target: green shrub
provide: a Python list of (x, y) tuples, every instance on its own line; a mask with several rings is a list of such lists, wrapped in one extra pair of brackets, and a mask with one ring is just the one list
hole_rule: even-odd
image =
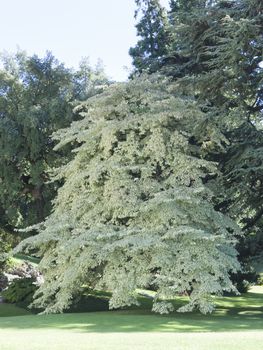
[(34, 278), (20, 278), (22, 279), (17, 279), (13, 280), (13, 281), (6, 290), (2, 292), (2, 295), (5, 301), (11, 303), (15, 303), (20, 305), (26, 307), (33, 301), (33, 296), (37, 288), (38, 287), (34, 284), (35, 280)]
[(241, 282), (241, 280), (236, 283), (236, 286), (239, 292), (242, 293), (247, 293), (251, 285), (251, 283), (245, 279), (243, 280)]
[(14, 237), (9, 233), (0, 229), (0, 273), (2, 273), (5, 269), (9, 259), (8, 253), (12, 248), (12, 247), (18, 243)]
[(8, 284), (8, 280), (6, 276), (2, 273), (0, 271), (0, 291), (4, 290), (7, 286)]
[(259, 276), (252, 266), (247, 264), (248, 265), (243, 265), (243, 267), (242, 271), (236, 274), (232, 275), (232, 281), (233, 283), (240, 293), (246, 293), (252, 285), (257, 284), (258, 278)]
[(263, 275), (259, 275), (257, 282), (258, 285), (263, 286)]

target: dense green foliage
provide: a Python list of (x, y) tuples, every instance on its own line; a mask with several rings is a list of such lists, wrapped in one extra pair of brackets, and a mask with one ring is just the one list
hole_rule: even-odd
[(12, 235), (8, 232), (3, 230), (4, 229), (0, 229), (0, 290), (5, 287), (6, 283), (6, 277), (2, 275), (2, 274), (6, 267), (8, 262), (8, 254), (12, 248), (13, 247), (18, 243), (18, 240)]
[(6, 256), (7, 252), (11, 249), (11, 246), (9, 238), (7, 233), (2, 231), (1, 230), (0, 237), (0, 271), (2, 270), (4, 263), (5, 259), (6, 261)]
[[(262, 56), (262, 31), (263, 27), (262, 8), (262, 2), (245, 0), (243, 1), (218, 1), (201, 9), (194, 9), (192, 16), (184, 16), (185, 20), (179, 31), (181, 39), (180, 43), (184, 43), (184, 53), (188, 58), (187, 63), (181, 66), (183, 70), (187, 69), (187, 76), (181, 79), (183, 88), (193, 88), (199, 102), (207, 112), (211, 120), (211, 127), (218, 126), (226, 137), (226, 143), (224, 149), (220, 152), (209, 152), (207, 157), (219, 161), (219, 167), (223, 174), (222, 184), (225, 189), (225, 195), (219, 198), (218, 208), (236, 220), (246, 235), (240, 242), (239, 250), (241, 254), (241, 259), (245, 262), (251, 257), (262, 253), (263, 246), (262, 225), (263, 204), (262, 199), (262, 183), (263, 137), (261, 124), (262, 120), (262, 83), (263, 71), (259, 66)], [(167, 67), (166, 72), (174, 74), (173, 66)], [(175, 64), (175, 75), (178, 67)]]
[(53, 188), (43, 185), (48, 178), (46, 172), (50, 166), (54, 165), (54, 154), (52, 150), (51, 133), (59, 128), (69, 125), (73, 118), (72, 109), (70, 105), (71, 95), (70, 97), (71, 73), (49, 53), (43, 60), (36, 56), (28, 57), (20, 52), (14, 56), (3, 56), (4, 67), (1, 71), (0, 107), (1, 111), (0, 132), (0, 180), (0, 188), (1, 222), (2, 226), (11, 228), (23, 226), (41, 221), (48, 213), (53, 192)]
[(32, 278), (22, 278), (20, 279), (15, 279), (8, 287), (8, 288), (1, 293), (4, 298), (5, 302), (18, 304), (22, 305), (26, 308), (33, 300), (33, 296), (37, 288), (38, 287), (34, 284), (35, 280)]
[(133, 64), (137, 69), (138, 72), (146, 71), (150, 73), (155, 72), (160, 69), (162, 62), (162, 58), (167, 52), (166, 42), (168, 44), (168, 23), (165, 9), (160, 4), (158, 0), (135, 0), (136, 4), (138, 8), (135, 14), (135, 18), (138, 19), (138, 23), (136, 24), (137, 34), (140, 38), (135, 47), (130, 48), (129, 52), (133, 59)]
[(47, 185), (48, 175), (48, 170), (60, 163), (64, 154), (55, 155), (53, 151), (54, 144), (51, 139), (51, 134), (58, 129), (69, 125), (74, 118), (71, 105), (74, 100), (86, 98), (97, 93), (96, 88), (101, 92), (102, 87), (107, 81), (101, 66), (94, 70), (90, 67), (87, 61), (83, 60), (80, 65), (80, 69), (76, 72), (69, 71), (49, 53), (42, 59), (36, 56), (29, 57), (20, 51), (15, 56), (3, 55), (2, 59), (4, 66), (0, 73), (0, 108), (1, 112), (0, 127), (0, 200), (1, 222), (2, 227), (23, 227), (43, 220), (50, 210), (50, 202), (55, 193), (55, 185)]
[[(172, 77), (178, 84), (178, 88), (183, 94), (193, 96), (207, 117), (205, 123), (199, 125), (201, 134), (191, 141), (198, 146), (202, 145), (204, 158), (217, 162), (222, 176), (214, 179), (214, 186), (218, 193), (216, 204), (216, 208), (232, 217), (242, 229), (245, 235), (240, 241), (239, 250), (241, 260), (246, 264), (253, 258), (261, 256), (263, 250), (262, 221), (263, 206), (262, 197), (262, 176), (263, 144), (262, 124), (263, 94), (262, 85), (263, 69), (259, 67), (262, 60), (262, 47), (263, 43), (262, 32), (263, 28), (262, 1), (256, 0), (229, 1), (223, 0), (213, 1), (195, 0), (191, 1), (179, 0), (173, 0), (169, 3), (171, 8), (168, 15), (168, 43), (166, 40), (166, 51), (160, 59), (162, 63), (161, 73)], [(225, 139), (218, 148), (217, 137), (218, 133), (224, 134)], [(136, 69), (140, 72), (140, 67), (135, 64)], [(148, 64), (148, 71), (152, 65)]]
[(51, 168), (60, 164), (70, 156), (66, 149), (58, 155), (53, 151), (54, 143), (51, 138), (51, 134), (58, 129), (69, 125), (75, 117), (72, 111), (72, 103), (77, 99), (82, 100), (102, 91), (108, 83), (102, 65), (98, 64), (95, 69), (91, 68), (87, 59), (83, 59), (80, 64), (79, 70), (73, 71), (67, 69), (49, 53), (42, 59), (35, 55), (31, 57), (20, 51), (14, 55), (2, 54), (1, 61), (3, 65), (0, 71), (0, 202), (0, 225), (1, 229), (0, 238), (0, 258), (4, 263), (7, 251), (15, 244), (15, 239), (10, 238), (10, 233), (16, 228), (24, 227), (42, 221), (49, 212), (51, 207), (51, 201), (56, 194), (57, 183), (48, 184), (49, 176), (48, 172)]
[(136, 303), (135, 288), (155, 288), (157, 292), (153, 306), (154, 311), (165, 313), (174, 309), (171, 304), (160, 301), (160, 297), (170, 297), (182, 293), (188, 293), (191, 301), (179, 311), (189, 311), (196, 307), (205, 313), (212, 310), (211, 294), (218, 294), (235, 289), (229, 279), (229, 271), (235, 272), (238, 268), (232, 235), (239, 234), (236, 225), (227, 217), (213, 209), (213, 193), (205, 184), (207, 176), (214, 174), (216, 170), (215, 164), (202, 159), (200, 152), (188, 142), (195, 131), (196, 121), (202, 122), (205, 116), (191, 100), (184, 100), (176, 95), (176, 86), (158, 76), (150, 78), (145, 77), (111, 87), (104, 93), (91, 99), (76, 108), (85, 119), (73, 123), (71, 128), (58, 132), (55, 137), (61, 141), (55, 148), (59, 149), (70, 143), (81, 145), (75, 151), (75, 158), (65, 166), (58, 169), (56, 179), (63, 179), (64, 185), (59, 189), (53, 212), (39, 228), (39, 235), (22, 242), (18, 249), (38, 249), (43, 258), (40, 264), (45, 280), (38, 293), (37, 305), (46, 308), (46, 312), (63, 311), (84, 283), (94, 289), (104, 289), (112, 291), (110, 307), (119, 307)]

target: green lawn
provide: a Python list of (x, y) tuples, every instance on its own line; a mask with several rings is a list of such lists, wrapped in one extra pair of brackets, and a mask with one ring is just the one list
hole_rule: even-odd
[[(21, 316), (24, 315), (31, 315), (31, 313), (22, 308), (16, 307), (15, 305), (9, 304), (0, 304), (0, 317)], [(0, 318), (0, 324), (2, 319)]]
[[(0, 317), (0, 350), (116, 350), (171, 350), (209, 350), (253, 350), (262, 349), (263, 337), (263, 287), (258, 287), (251, 292), (238, 297), (226, 297), (217, 299), (217, 310), (211, 315), (205, 316), (198, 313), (183, 314), (177, 313), (163, 316), (154, 314), (145, 309), (107, 312), (75, 313), (70, 314), (37, 316), (28, 314), (23, 316), (12, 316), (16, 314), (21, 315), (22, 310), (9, 305), (0, 304), (0, 315), (5, 317)], [(6, 317), (9, 312), (11, 317)]]

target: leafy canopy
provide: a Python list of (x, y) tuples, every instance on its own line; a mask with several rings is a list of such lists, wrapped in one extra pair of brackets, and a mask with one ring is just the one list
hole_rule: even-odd
[(24, 227), (42, 221), (49, 212), (50, 208), (50, 203), (55, 194), (56, 184), (48, 184), (48, 172), (51, 167), (56, 166), (65, 158), (69, 156), (67, 152), (55, 154), (53, 150), (54, 144), (51, 138), (51, 134), (59, 129), (70, 125), (75, 117), (72, 111), (72, 104), (77, 99), (85, 99), (101, 91), (108, 82), (100, 64), (94, 70), (89, 64), (87, 59), (83, 59), (78, 70), (75, 72), (68, 69), (49, 52), (42, 59), (35, 55), (31, 57), (22, 52), (18, 52), (14, 55), (2, 54), (3, 67), (0, 71), (0, 210), (1, 216), (0, 225), (11, 230), (15, 227)]
[(176, 92), (176, 86), (160, 76), (143, 77), (126, 83), (113, 85), (102, 94), (88, 100), (76, 108), (84, 119), (72, 123), (71, 127), (57, 132), (55, 138), (59, 140), (57, 150), (69, 143), (80, 145), (74, 151), (75, 157), (66, 165), (58, 169), (55, 179), (63, 179), (64, 185), (59, 189), (52, 214), (38, 228), (39, 234), (23, 242), (17, 249), (27, 251), (37, 248), (42, 259), (40, 266), (44, 274), (45, 282), (38, 291), (36, 303), (46, 308), (46, 312), (61, 312), (68, 306), (74, 296), (84, 284), (93, 289), (105, 289), (113, 292), (109, 305), (114, 308), (136, 303), (135, 288), (153, 288), (157, 291), (152, 310), (163, 313), (172, 311), (172, 305), (161, 300), (183, 293), (188, 293), (190, 297), (189, 304), (179, 311), (189, 311), (196, 307), (205, 313), (213, 310), (211, 294), (219, 294), (226, 290), (235, 290), (229, 278), (229, 272), (238, 269), (233, 237), (238, 232), (235, 224), (226, 216), (214, 210), (213, 194), (205, 184), (207, 176), (216, 173), (215, 164), (202, 158), (198, 149), (189, 142), (197, 122), (202, 121), (205, 116), (193, 101), (180, 98)]

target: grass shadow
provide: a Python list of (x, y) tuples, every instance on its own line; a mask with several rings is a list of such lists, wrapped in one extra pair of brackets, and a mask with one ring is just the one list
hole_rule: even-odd
[(241, 331), (262, 330), (263, 320), (263, 308), (262, 306), (263, 294), (246, 293), (248, 294), (236, 297), (225, 297), (216, 299), (217, 308), (213, 314), (203, 315), (197, 312), (187, 313), (174, 313), (167, 315), (163, 315), (153, 314), (149, 309), (149, 301), (146, 301), (141, 308), (125, 310), (78, 313), (69, 313), (58, 315), (32, 315), (13, 317), (4, 317), (0, 318), (0, 329), (6, 329), (10, 328), (17, 329), (50, 329), (73, 330), (77, 332), (99, 332), (103, 333), (110, 332), (193, 332), (214, 332)]

